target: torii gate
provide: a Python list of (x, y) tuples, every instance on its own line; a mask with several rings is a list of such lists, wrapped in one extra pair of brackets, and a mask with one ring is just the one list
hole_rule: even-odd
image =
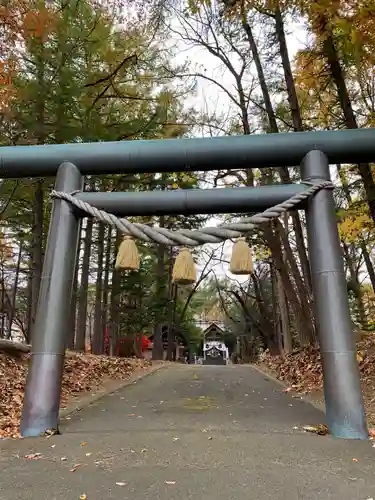
[[(329, 163), (358, 163), (375, 161), (375, 129), (308, 132), (210, 138), (54, 145), (2, 147), (0, 151), (0, 178), (41, 177), (56, 176), (55, 190), (75, 194), (75, 198), (119, 216), (246, 212), (261, 211), (306, 191), (306, 184), (320, 184), (324, 187), (330, 187)], [(367, 439), (368, 435), (346, 287), (346, 282), (338, 234), (332, 189), (319, 189), (307, 202), (294, 208), (306, 210), (307, 229), (316, 321), (322, 357), (327, 421), (330, 433), (338, 438)], [(53, 205), (34, 329), (31, 361), (26, 385), (21, 430), (22, 436), (38, 436), (49, 430), (58, 428), (61, 385), (66, 341), (69, 325), (69, 314), (81, 217), (86, 215), (67, 201), (56, 198)], [(250, 188), (195, 190), (179, 190), (170, 192), (82, 193), (83, 175), (182, 171), (186, 172), (236, 168), (261, 168), (293, 166), (300, 164), (302, 184), (279, 185)]]

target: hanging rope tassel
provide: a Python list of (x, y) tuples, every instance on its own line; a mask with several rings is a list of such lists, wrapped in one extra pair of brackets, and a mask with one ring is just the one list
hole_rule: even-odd
[(232, 274), (237, 275), (247, 275), (253, 273), (253, 264), (252, 259), (251, 250), (244, 237), (240, 237), (233, 245), (232, 253), (229, 270)]
[(135, 242), (132, 236), (126, 235), (120, 245), (118, 251), (115, 266), (116, 270), (134, 270), (138, 271), (140, 266), (140, 260), (137, 247)]
[(183, 247), (180, 251), (178, 256), (177, 256), (174, 264), (172, 277), (174, 283), (182, 285), (186, 285), (195, 283), (197, 275), (196, 270), (195, 263), (191, 252), (189, 248)]

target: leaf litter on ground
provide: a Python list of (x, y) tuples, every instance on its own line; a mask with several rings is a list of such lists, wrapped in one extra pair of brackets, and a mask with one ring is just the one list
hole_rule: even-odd
[[(127, 380), (135, 370), (145, 370), (151, 366), (150, 361), (130, 358), (120, 358), (68, 352), (65, 358), (65, 367), (62, 388), (61, 406), (64, 407), (72, 398), (101, 388), (104, 383), (111, 380)], [(20, 437), (19, 430), (19, 425), (22, 408), (25, 383), (30, 355), (26, 354), (16, 358), (5, 354), (0, 354), (0, 438), (11, 437)], [(57, 433), (53, 429), (44, 435), (50, 437)]]
[[(275, 376), (288, 386), (280, 392), (287, 393), (293, 391), (297, 393), (299, 397), (308, 394), (313, 394), (315, 398), (324, 403), (323, 384), (323, 377), (320, 353), (319, 348), (310, 346), (283, 356), (271, 356), (268, 351), (262, 355), (257, 364), (261, 369)], [(359, 367), (361, 379), (361, 383), (369, 426), (369, 438), (375, 440), (375, 333), (368, 333), (366, 337), (357, 342), (357, 359)], [(313, 432), (320, 433), (315, 431), (308, 431)]]

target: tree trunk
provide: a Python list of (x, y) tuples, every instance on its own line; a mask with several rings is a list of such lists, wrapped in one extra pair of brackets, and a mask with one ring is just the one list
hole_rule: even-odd
[(278, 304), (279, 312), (280, 316), (281, 328), (283, 343), (283, 349), (285, 354), (291, 353), (293, 349), (292, 338), (288, 310), (286, 301), (285, 292), (280, 274), (281, 273), (277, 272), (277, 276)]
[(264, 342), (269, 350), (271, 355), (275, 356), (280, 354), (279, 345), (275, 332), (273, 322), (269, 320), (268, 315), (269, 317), (268, 311), (264, 305), (264, 298), (260, 289), (257, 277), (252, 273), (252, 281), (253, 283), (255, 296), (257, 301), (262, 321), (257, 322), (251, 315), (246, 305), (240, 298), (239, 294), (232, 292), (237, 299), (241, 306), (243, 311), (247, 316), (250, 321), (257, 329), (261, 335)]
[(173, 321), (174, 313), (174, 304), (175, 286), (172, 281), (173, 259), (173, 253), (171, 248), (169, 254), (168, 279), (168, 306), (167, 304), (168, 312), (167, 316), (168, 330), (167, 358), (168, 361), (173, 361), (175, 356), (174, 356), (176, 349), (176, 341)]
[(284, 74), (289, 105), (291, 113), (293, 125), (295, 131), (303, 131), (303, 124), (300, 109), (293, 76), (289, 55), (284, 28), (284, 24), (281, 11), (277, 4), (275, 11), (275, 24), (276, 36), (279, 44), (279, 48)]
[(4, 338), (5, 336), (5, 318), (6, 308), (5, 304), (6, 302), (5, 300), (6, 288), (4, 272), (4, 266), (5, 264), (4, 259), (0, 259), (2, 260), (1, 265), (1, 313), (0, 334), (0, 338)]
[(246, 16), (243, 17), (242, 25), (246, 35), (252, 54), (257, 73), (265, 108), (269, 122), (270, 128), (270, 132), (278, 133), (278, 128), (276, 118), (270, 97), (259, 53), (252, 31), (250, 24), (246, 20)]
[(94, 316), (94, 329), (93, 352), (95, 354), (104, 354), (104, 342), (102, 318), (103, 298), (103, 267), (104, 249), (105, 227), (103, 223), (99, 223), (98, 238), (97, 265), (96, 286)]
[(31, 265), (31, 306), (28, 331), (30, 332), (28, 337), (31, 337), (35, 321), (35, 317), (38, 303), (40, 285), (43, 265), (43, 235), (44, 213), (44, 199), (43, 180), (38, 180), (35, 187), (35, 196), (33, 210), (34, 222), (33, 220), (32, 242)]
[[(110, 302), (110, 306), (109, 313), (110, 311), (109, 332), (109, 352), (110, 356), (115, 355), (118, 338), (119, 324), (119, 309), (121, 290), (121, 275), (119, 270), (114, 269), (112, 275), (111, 291)], [(114, 251), (114, 258), (116, 258), (118, 248), (121, 242), (122, 238), (122, 234), (117, 230)]]
[(68, 331), (67, 345), (67, 349), (74, 350), (74, 344), (76, 333), (77, 308), (78, 283), (79, 265), (80, 246), (79, 244), (76, 258), (76, 262), (73, 283), (71, 305), (71, 325), (69, 333)]
[[(283, 18), (279, 5), (275, 10), (275, 30), (279, 45), (279, 50), (283, 68), (286, 87), (294, 131), (303, 131), (303, 123), (294, 81), (285, 34)], [(293, 223), (296, 236), (296, 242), (304, 279), (310, 295), (312, 294), (311, 274), (300, 218), (297, 212), (292, 212)], [(284, 183), (290, 183), (291, 181), (288, 168), (280, 168), (279, 172)]]
[(282, 248), (279, 238), (274, 233), (271, 227), (266, 227), (264, 233), (266, 239), (270, 249), (272, 257), (275, 261), (276, 268), (280, 274), (286, 295), (290, 305), (293, 310), (296, 322), (297, 331), (302, 345), (306, 345), (316, 340), (315, 339), (314, 325), (306, 321), (306, 317), (298, 297), (295, 291), (292, 283), (290, 279), (290, 272), (282, 258)]
[[(375, 270), (365, 243), (361, 238), (360, 241), (360, 248), (361, 248), (365, 263), (374, 292), (375, 290)], [(341, 175), (342, 173), (341, 165), (337, 163), (337, 170), (339, 178), (340, 178), (344, 194), (349, 205), (349, 207), (352, 203), (352, 199), (349, 186), (345, 178)]]
[(16, 300), (18, 289), (18, 284), (21, 262), (22, 258), (23, 242), (21, 238), (19, 245), (19, 249), (16, 268), (15, 276), (10, 305), (8, 316), (8, 326), (7, 339), (11, 339), (12, 333), (13, 320), (15, 315), (16, 304)]
[(112, 233), (112, 227), (108, 227), (108, 233), (106, 242), (105, 259), (105, 264), (103, 286), (103, 298), (102, 319), (103, 337), (105, 340), (108, 326), (108, 313), (109, 291), (109, 282), (111, 261)]
[(355, 263), (350, 253), (349, 247), (344, 243), (342, 243), (344, 254), (345, 259), (347, 264), (350, 276), (350, 288), (353, 292), (355, 296), (357, 305), (358, 315), (358, 319), (360, 324), (362, 328), (366, 329), (368, 325), (365, 309), (362, 296), (361, 285), (358, 279), (358, 275), (355, 268)]
[(285, 256), (289, 263), (290, 269), (296, 285), (297, 293), (307, 321), (312, 324), (314, 320), (313, 317), (312, 309), (304, 282), (303, 281), (295, 259), (286, 233), (284, 228), (280, 222), (277, 219), (275, 222), (276, 232), (280, 235), (284, 248), (285, 252)]
[[(33, 210), (33, 223), (32, 240), (31, 263), (31, 302), (29, 322), (28, 336), (31, 337), (35, 321), (35, 317), (38, 304), (40, 286), (43, 264), (43, 237), (44, 215), (44, 184), (43, 179), (37, 179), (35, 187), (35, 196)], [(35, 129), (35, 134), (38, 144), (43, 145), (46, 141), (46, 127), (45, 123), (46, 119), (45, 115), (46, 109), (46, 85), (44, 44), (41, 38), (35, 42), (38, 43), (38, 52), (36, 58), (36, 78), (39, 90), (35, 105), (36, 118)], [(38, 4), (40, 9), (44, 9), (44, 0)]]
[(26, 342), (31, 345), (32, 341), (31, 336), (32, 314), (32, 264), (31, 266), (32, 258), (30, 254), (29, 256), (29, 263), (30, 261), (29, 271), (27, 277), (27, 310), (26, 333)]
[(273, 332), (274, 330), (273, 336), (276, 341), (275, 343), (277, 344), (279, 354), (284, 356), (284, 352), (281, 333), (279, 317), (277, 303), (278, 305), (277, 290), (277, 272), (275, 268), (274, 260), (271, 260), (270, 269), (271, 276), (272, 294), (272, 305), (273, 327)]
[[(165, 246), (159, 244), (157, 247), (157, 274), (156, 281), (157, 279), (156, 300), (160, 312), (163, 302), (165, 290), (164, 281), (164, 266)], [(154, 360), (163, 360), (163, 345), (162, 336), (163, 318), (161, 314), (156, 314), (156, 321), (154, 325), (153, 343), (152, 358)], [(161, 220), (160, 226), (163, 227), (164, 223), (163, 224)], [(164, 221), (164, 217), (160, 217)]]
[[(344, 117), (345, 124), (348, 129), (357, 129), (358, 127), (346, 84), (343, 71), (335, 45), (334, 38), (326, 19), (321, 15), (317, 21), (315, 28), (323, 38), (323, 44), (322, 51), (330, 69), (331, 75), (336, 87), (338, 96)], [(359, 174), (362, 179), (368, 203), (370, 214), (375, 223), (375, 184), (369, 163), (362, 163), (358, 165)]]
[(375, 270), (366, 246), (364, 242), (362, 243), (361, 244), (361, 248), (364, 259), (369, 276), (374, 292), (375, 292)]
[(89, 274), (89, 269), (92, 241), (93, 220), (89, 218), (86, 221), (86, 225), (84, 241), (84, 246), (82, 262), (81, 277), (78, 298), (78, 312), (77, 327), (75, 345), (76, 350), (84, 352), (86, 343), (87, 315), (87, 310)]
[[(260, 85), (265, 108), (269, 123), (269, 131), (273, 133), (280, 133), (271, 100), (260, 57), (257, 45), (253, 35), (251, 27), (244, 16), (242, 25), (247, 37), (257, 71), (258, 79)], [(308, 294), (311, 295), (312, 291), (310, 268), (306, 250), (300, 218), (297, 212), (293, 212), (292, 217), (294, 229), (296, 236), (297, 249), (306, 285), (308, 288)], [(280, 52), (283, 51), (282, 57), (283, 65), (285, 64), (284, 72), (288, 91), (288, 96), (291, 95), (290, 101), (298, 103), (291, 106), (292, 117), (298, 115), (299, 119), (295, 118), (297, 123), (301, 124), (302, 131), (302, 122), (292, 74), (290, 68), (289, 57), (286, 44), (285, 47), (280, 44)], [(292, 182), (290, 176), (289, 171), (287, 167), (280, 167), (278, 172), (283, 183), (288, 184)], [(283, 25), (281, 20), (282, 34), (283, 32)]]

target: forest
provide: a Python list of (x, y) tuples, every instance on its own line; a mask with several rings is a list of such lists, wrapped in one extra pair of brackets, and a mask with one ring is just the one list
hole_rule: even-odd
[[(375, 2), (371, 0), (218, 0), (4, 0), (0, 8), (0, 139), (1, 146), (222, 136), (321, 130), (352, 129), (375, 126)], [(219, 321), (224, 329), (236, 362), (260, 362), (279, 376), (306, 389), (297, 374), (319, 360), (304, 212), (289, 212), (262, 230), (247, 236), (254, 258), (254, 271), (241, 280), (227, 272), (231, 244), (206, 245), (193, 252), (199, 271), (196, 284), (182, 288), (172, 282), (172, 269), (177, 252), (161, 245), (140, 244), (141, 264), (140, 271), (123, 273), (113, 267), (122, 234), (89, 218), (82, 225), (70, 315), (71, 326), (67, 340), (67, 350), (98, 355), (115, 354), (119, 339), (134, 339), (132, 354), (138, 354), (137, 341), (144, 335), (153, 336), (153, 360), (163, 359), (163, 332), (167, 332), (166, 358), (172, 361), (176, 332), (197, 350), (202, 340), (201, 321)], [(0, 269), (0, 339), (31, 345), (51, 209), (52, 178), (2, 180), (0, 187), (1, 223)], [(331, 165), (338, 225), (359, 364), (369, 377), (373, 360), (372, 335), (375, 329), (375, 169), (373, 164)], [(237, 170), (233, 164), (231, 171), (97, 176), (86, 176), (85, 191), (141, 191), (238, 187), (300, 182), (299, 168), (257, 169)], [(201, 227), (239, 219), (238, 214), (203, 216), (167, 216), (136, 218), (138, 222), (172, 229)], [(316, 365), (307, 368), (307, 382), (321, 387), (321, 369)], [(6, 377), (5, 367), (11, 362), (1, 358), (0, 375)]]

